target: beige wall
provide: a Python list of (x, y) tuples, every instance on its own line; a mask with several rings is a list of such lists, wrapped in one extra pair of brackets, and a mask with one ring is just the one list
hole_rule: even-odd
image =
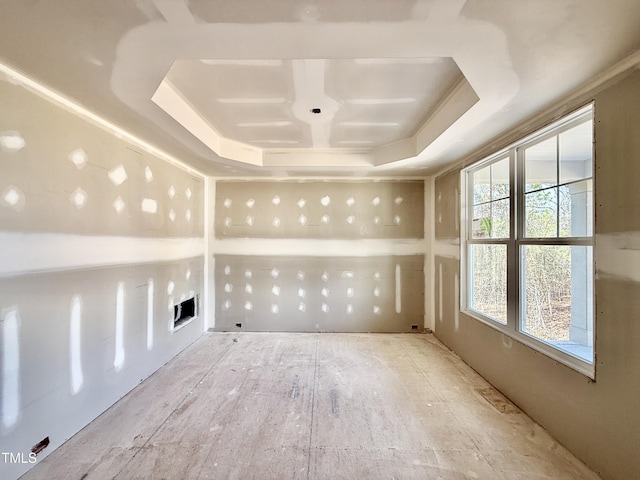
[[(32, 446), (48, 436), (51, 443), (37, 458), (43, 458), (203, 333), (202, 317), (173, 331), (173, 304), (204, 292), (204, 179), (148, 153), (144, 148), (127, 142), (71, 111), (5, 78), (0, 78), (0, 281), (0, 451), (21, 454), (27, 459)], [(15, 479), (32, 465), (1, 462), (0, 478)]]
[(425, 187), (423, 180), (338, 180), (332, 179), (254, 180), (248, 181), (218, 180), (215, 185), (215, 204), (211, 206), (213, 225), (211, 251), (212, 296), (215, 300), (215, 330), (277, 331), (414, 332), (423, 330), (425, 306), (425, 261), (426, 245), (424, 226)]
[(450, 221), (459, 205), (459, 170), (450, 172), (435, 179), (435, 216), (436, 228), (434, 272), (435, 334), (480, 373), (549, 431), (552, 435), (606, 479), (626, 480), (640, 477), (640, 373), (640, 209), (640, 73), (636, 69), (607, 87), (579, 100), (595, 100), (595, 180), (596, 346), (596, 382), (575, 371), (459, 312), (459, 234), (456, 226)]

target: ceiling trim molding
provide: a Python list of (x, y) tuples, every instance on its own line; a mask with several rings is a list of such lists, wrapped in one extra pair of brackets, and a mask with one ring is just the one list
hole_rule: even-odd
[[(403, 58), (452, 58), (466, 79), (454, 89), (413, 138), (370, 150), (367, 156), (361, 148), (354, 151), (340, 150), (335, 161), (321, 163), (317, 168), (339, 165), (386, 170), (390, 168), (424, 168), (437, 164), (438, 157), (470, 130), (496, 113), (520, 91), (520, 81), (511, 61), (505, 33), (494, 24), (454, 15), (436, 21), (432, 18), (400, 22), (342, 23), (276, 23), (252, 25), (202, 23), (184, 29), (162, 23), (151, 23), (137, 27), (121, 39), (112, 73), (111, 84), (114, 94), (131, 108), (153, 121), (156, 109), (169, 89), (163, 79), (177, 59), (214, 59), (233, 61), (251, 61), (273, 59), (299, 59), (300, 45), (306, 46), (305, 59)], [(266, 154), (270, 149), (258, 150), (254, 146), (223, 142), (214, 128), (195, 114), (186, 115), (185, 106), (161, 105), (165, 111), (179, 110), (179, 121), (184, 127), (185, 117), (191, 117), (197, 125), (195, 138), (211, 149), (210, 161), (220, 162), (222, 157), (257, 167), (293, 166), (288, 157), (284, 164), (277, 164), (285, 158), (281, 147), (275, 155)], [(292, 153), (300, 154), (297, 165), (310, 168), (309, 158), (326, 158), (326, 154), (309, 156), (305, 150), (291, 149)], [(166, 132), (186, 143), (190, 139), (170, 129)], [(167, 118), (156, 124), (165, 129), (175, 120)], [(141, 99), (140, 92), (149, 88), (147, 105)], [(440, 2), (442, 8), (447, 9), (446, 2)], [(353, 43), (354, 34), (361, 41)], [(140, 72), (140, 65), (145, 65), (145, 72)], [(453, 100), (463, 102), (453, 107)], [(180, 100), (176, 93), (171, 101)], [(155, 48), (163, 44), (168, 48)]]
[(507, 149), (513, 143), (578, 108), (592, 100), (594, 95), (611, 85), (618, 82), (620, 78), (628, 74), (635, 69), (640, 69), (640, 50), (637, 50), (573, 90), (549, 104), (541, 110), (479, 147), (475, 152), (447, 165), (433, 174), (434, 178), (453, 171), (461, 169), (495, 153)]

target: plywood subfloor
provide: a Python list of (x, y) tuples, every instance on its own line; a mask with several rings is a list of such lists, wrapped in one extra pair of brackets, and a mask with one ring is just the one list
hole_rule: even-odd
[(486, 479), (490, 480), (595, 479), (599, 478), (431, 335), (421, 334), (355, 334), (207, 333), (25, 475), (23, 479), (350, 479)]

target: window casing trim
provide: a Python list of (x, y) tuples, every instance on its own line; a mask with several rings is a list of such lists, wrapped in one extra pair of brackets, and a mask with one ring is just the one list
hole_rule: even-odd
[[(596, 350), (595, 337), (596, 309), (593, 307), (593, 359), (591, 363), (584, 359), (559, 349), (521, 330), (520, 325), (521, 307), (520, 300), (524, 293), (525, 283), (521, 275), (520, 263), (523, 247), (529, 245), (589, 246), (594, 248), (594, 231), (591, 236), (524, 237), (524, 148), (553, 137), (582, 123), (588, 118), (593, 118), (594, 105), (591, 103), (503, 149), (463, 169), (460, 180), (461, 184), (460, 227), (461, 238), (460, 251), (461, 280), (460, 285), (460, 312), (553, 359), (568, 366), (594, 380), (596, 373)], [(469, 209), (474, 205), (471, 179), (473, 173), (509, 157), (510, 207), (510, 238), (471, 238), (473, 215)], [(507, 253), (507, 321), (506, 325), (469, 306), (469, 294), (472, 290), (472, 278), (469, 262), (471, 245), (506, 245)], [(592, 143), (592, 155), (591, 176), (567, 184), (590, 180), (595, 183), (595, 154)], [(555, 188), (565, 185), (558, 176)], [(588, 301), (595, 303), (595, 293)], [(594, 221), (592, 210), (591, 215), (592, 226)]]

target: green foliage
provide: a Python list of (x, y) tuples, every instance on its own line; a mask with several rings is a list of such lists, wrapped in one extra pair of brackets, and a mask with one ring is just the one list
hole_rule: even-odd
[(491, 237), (492, 229), (492, 223), (491, 219), (487, 217), (484, 217), (480, 219), (480, 229), (486, 233), (488, 237)]

